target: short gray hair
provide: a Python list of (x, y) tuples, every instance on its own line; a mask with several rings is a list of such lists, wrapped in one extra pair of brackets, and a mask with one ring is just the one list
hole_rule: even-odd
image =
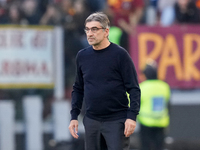
[(101, 24), (102, 28), (107, 29), (105, 28), (110, 28), (110, 22), (107, 16), (107, 15), (102, 12), (94, 12), (96, 13), (92, 13), (90, 16), (89, 15), (85, 21), (85, 26), (86, 24), (86, 23), (90, 22), (95, 21), (99, 22)]

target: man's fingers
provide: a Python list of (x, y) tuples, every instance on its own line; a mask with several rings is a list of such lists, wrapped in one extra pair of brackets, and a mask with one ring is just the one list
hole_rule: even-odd
[(127, 130), (126, 134), (124, 135), (127, 137), (128, 137), (135, 131), (133, 130)]
[(79, 135), (78, 137), (78, 121), (77, 120), (72, 120), (71, 123), (70, 121), (69, 130), (71, 134), (74, 138), (78, 139)]
[(124, 131), (125, 137), (128, 133), (129, 129), (128, 123), (125, 127), (125, 133)]
[(132, 134), (133, 134), (134, 131), (136, 126), (136, 122), (132, 120), (128, 119), (127, 119), (125, 123), (125, 127), (124, 134), (127, 138), (128, 137)]
[(127, 137), (129, 137), (131, 133), (130, 132), (130, 125), (129, 124), (125, 124), (125, 128), (124, 135)]
[(70, 127), (69, 129), (71, 134), (74, 138), (78, 139), (78, 137), (79, 137), (77, 133), (79, 132), (75, 131), (75, 127)]
[(129, 137), (134, 131), (135, 130), (127, 129), (124, 134), (125, 134), (126, 137)]
[(75, 125), (75, 132), (77, 135), (78, 131), (78, 125)]
[(129, 137), (133, 132), (132, 131), (127, 129), (125, 133), (124, 133), (126, 137)]

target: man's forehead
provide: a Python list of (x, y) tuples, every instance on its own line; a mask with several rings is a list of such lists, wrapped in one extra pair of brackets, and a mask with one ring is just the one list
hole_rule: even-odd
[(99, 27), (101, 25), (100, 22), (96, 21), (90, 21), (92, 22), (87, 22), (85, 25), (85, 27), (91, 28), (92, 27)]

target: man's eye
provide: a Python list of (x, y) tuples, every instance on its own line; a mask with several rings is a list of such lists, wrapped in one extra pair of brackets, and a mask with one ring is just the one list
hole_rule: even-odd
[(97, 31), (97, 28), (91, 28), (92, 31)]

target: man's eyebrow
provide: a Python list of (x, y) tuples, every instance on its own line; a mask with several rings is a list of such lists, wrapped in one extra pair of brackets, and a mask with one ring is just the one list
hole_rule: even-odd
[[(94, 26), (92, 27), (90, 28), (97, 28), (99, 27)], [(89, 28), (89, 27), (85, 27), (85, 28)]]

